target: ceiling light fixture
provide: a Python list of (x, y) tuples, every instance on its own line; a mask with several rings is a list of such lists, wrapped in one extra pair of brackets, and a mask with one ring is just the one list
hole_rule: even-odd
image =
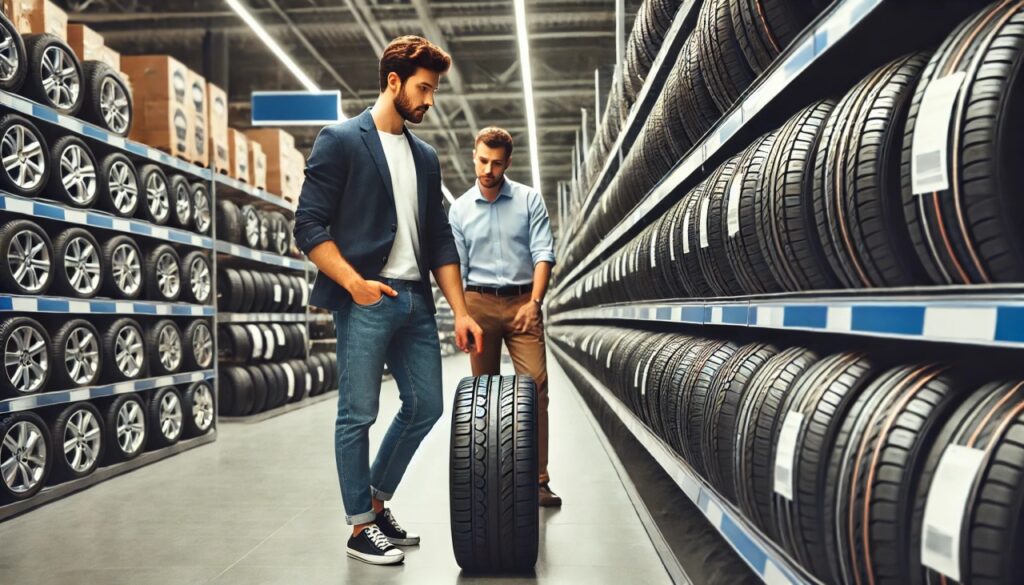
[(319, 91), (320, 89), (312, 80), (268, 33), (265, 29), (239, 0), (224, 0), (253, 31), (257, 36), (285, 66), (308, 91)]
[(530, 143), (529, 147), (532, 170), (533, 187), (536, 191), (541, 192), (541, 180), (538, 138), (534, 100), (528, 31), (525, 0), (514, 0), (514, 4), (520, 65), (524, 95), (528, 134)]

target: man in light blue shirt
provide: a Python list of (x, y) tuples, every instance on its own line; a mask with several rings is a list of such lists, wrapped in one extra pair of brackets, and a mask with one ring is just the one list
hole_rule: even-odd
[(449, 220), (461, 262), (468, 312), (481, 328), (487, 341), (482, 352), (470, 356), (474, 376), (500, 374), (500, 344), (493, 341), (503, 339), (519, 375), (529, 375), (535, 380), (537, 391), (540, 506), (559, 506), (562, 500), (550, 490), (548, 468), (548, 398), (545, 344), (541, 308), (555, 259), (553, 241), (546, 206), (540, 193), (504, 176), (510, 165), (513, 146), (511, 134), (501, 128), (485, 128), (477, 136), (473, 154), (477, 183), (453, 204), (449, 213)]

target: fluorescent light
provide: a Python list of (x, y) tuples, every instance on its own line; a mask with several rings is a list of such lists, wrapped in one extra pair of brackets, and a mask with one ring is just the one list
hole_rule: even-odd
[(316, 92), (320, 89), (312, 80), (291, 58), (244, 6), (237, 0), (224, 0), (252, 30), (307, 90)]
[(520, 66), (522, 77), (528, 133), (530, 142), (529, 146), (532, 171), (533, 188), (540, 193), (541, 187), (541, 181), (538, 137), (532, 79), (532, 69), (531, 65), (525, 0), (514, 0), (514, 4), (519, 52)]

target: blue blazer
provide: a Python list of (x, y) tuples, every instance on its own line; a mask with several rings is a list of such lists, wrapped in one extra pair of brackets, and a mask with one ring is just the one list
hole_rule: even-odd
[[(387, 261), (396, 235), (397, 218), (390, 172), (372, 116), (369, 109), (358, 116), (336, 125), (325, 127), (318, 135), (307, 163), (304, 182), (295, 215), (294, 235), (297, 246), (306, 254), (323, 242), (333, 240), (349, 263), (366, 279), (377, 279)], [(458, 264), (460, 259), (442, 203), (440, 164), (435, 150), (405, 128), (404, 132), (408, 138), (416, 168), (419, 206), (420, 267), (421, 280), (429, 290), (429, 271), (448, 264)], [(318, 273), (309, 301), (313, 305), (332, 310), (342, 310), (353, 300), (345, 289), (322, 273)]]

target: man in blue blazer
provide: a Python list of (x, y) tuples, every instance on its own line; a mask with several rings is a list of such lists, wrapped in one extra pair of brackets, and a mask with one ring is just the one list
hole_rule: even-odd
[[(384, 502), (391, 499), (419, 444), (443, 413), (440, 348), (429, 276), (431, 271), (455, 314), (456, 343), (463, 351), (478, 353), (483, 349), (483, 331), (468, 314), (461, 285), (460, 259), (442, 203), (440, 166), (436, 152), (406, 128), (405, 122), (420, 123), (431, 106), (442, 74), (450, 68), (450, 56), (424, 38), (409, 36), (395, 39), (384, 51), (379, 68), (381, 92), (374, 107), (344, 123), (324, 128), (316, 140), (306, 168), (306, 176), (295, 217), (295, 241), (319, 269), (309, 303), (332, 310), (337, 333), (339, 392), (335, 437), (337, 467), (347, 522), (354, 528), (346, 550), (349, 556), (373, 564), (402, 563), (405, 554), (394, 546), (419, 544), (419, 537), (402, 529)], [(369, 430), (378, 415), (381, 378), (386, 361), (397, 383), (403, 405), (387, 431), (372, 467), (369, 463)]]

